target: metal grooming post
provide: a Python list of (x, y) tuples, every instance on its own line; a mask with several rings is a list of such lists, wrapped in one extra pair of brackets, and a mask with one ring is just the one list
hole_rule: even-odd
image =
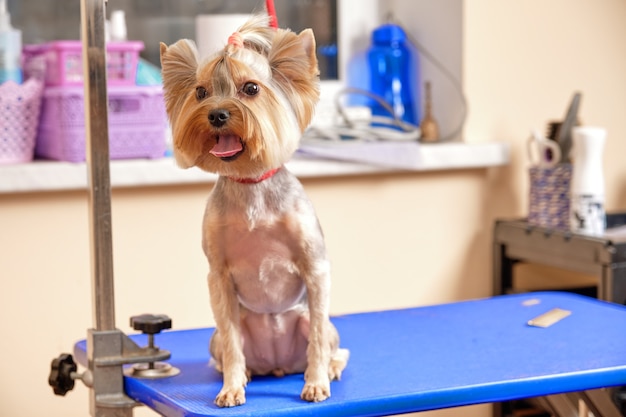
[[(81, 0), (81, 24), (85, 106), (86, 154), (88, 173), (89, 212), (91, 247), (93, 320), (94, 328), (88, 330), (87, 341), (87, 355), (88, 369), (82, 373), (77, 373), (77, 366), (71, 354), (64, 353), (52, 361), (48, 382), (55, 394), (63, 396), (74, 387), (74, 380), (81, 379), (90, 389), (90, 415), (94, 417), (132, 417), (132, 407), (138, 404), (124, 393), (124, 376), (153, 379), (170, 377), (178, 374), (179, 370), (166, 363), (159, 362), (170, 358), (170, 351), (160, 349), (154, 343), (154, 335), (165, 329), (171, 328), (171, 319), (164, 315), (145, 314), (131, 317), (130, 325), (148, 335), (148, 346), (141, 347), (117, 328), (115, 322), (110, 179), (109, 165), (108, 102), (106, 75), (105, 11), (106, 0)], [(124, 364), (135, 364), (124, 371)]]
[(112, 366), (96, 366), (97, 358), (110, 357), (121, 357), (123, 353), (123, 334), (115, 328), (114, 286), (112, 249), (111, 197), (109, 164), (108, 107), (106, 76), (105, 17), (105, 0), (81, 0), (81, 29), (83, 48), (83, 65), (85, 104), (86, 154), (88, 173), (89, 215), (91, 244), (93, 328), (88, 331), (88, 358), (93, 384), (90, 394), (90, 414), (95, 417), (130, 417), (135, 403), (124, 394), (122, 363)]
[(105, 17), (104, 0), (81, 0), (81, 25), (83, 49), (83, 61), (85, 110), (86, 141), (88, 176), (89, 206), (90, 210), (91, 255), (93, 287), (93, 320), (96, 330), (113, 330), (115, 326), (111, 222), (111, 202), (109, 160), (108, 123), (108, 104), (106, 78)]
[[(145, 314), (131, 317), (130, 325), (148, 335), (148, 346), (141, 348), (115, 326), (112, 246), (111, 203), (108, 127), (108, 100), (106, 79), (105, 0), (81, 0), (81, 28), (83, 47), (85, 114), (91, 248), (93, 318), (94, 328), (88, 330), (87, 343), (87, 354), (88, 370), (79, 374), (72, 355), (66, 353), (53, 360), (48, 381), (56, 395), (64, 395), (74, 387), (74, 380), (81, 379), (90, 389), (90, 415), (94, 417), (132, 417), (132, 408), (138, 404), (124, 393), (124, 375), (139, 378), (157, 379), (177, 375), (179, 370), (166, 363), (158, 362), (170, 358), (170, 352), (158, 348), (154, 343), (154, 335), (165, 329), (171, 328), (171, 319), (164, 315)], [(135, 364), (124, 370), (124, 364)]]

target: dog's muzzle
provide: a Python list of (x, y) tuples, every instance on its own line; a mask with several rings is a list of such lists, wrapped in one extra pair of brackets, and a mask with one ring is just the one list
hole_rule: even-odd
[(222, 108), (218, 108), (210, 111), (208, 117), (210, 124), (215, 127), (222, 127), (227, 122), (230, 117), (230, 114), (228, 110)]

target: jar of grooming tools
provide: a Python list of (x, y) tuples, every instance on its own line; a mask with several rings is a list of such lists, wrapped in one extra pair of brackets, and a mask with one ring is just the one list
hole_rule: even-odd
[(529, 225), (564, 231), (573, 230), (571, 226), (572, 200), (572, 193), (576, 190), (573, 186), (573, 172), (575, 168), (571, 162), (572, 132), (578, 121), (578, 111), (582, 96), (581, 92), (575, 92), (570, 101), (565, 117), (562, 121), (548, 123), (547, 137), (534, 130), (527, 143), (527, 150), (532, 163), (530, 170), (530, 192), (528, 221)]
[(529, 225), (547, 228), (555, 230), (566, 231), (570, 229), (570, 204), (571, 200), (570, 193), (572, 173), (572, 164), (559, 163), (554, 165), (548, 166), (537, 164), (532, 165), (529, 170), (530, 182), (529, 211), (527, 220)]

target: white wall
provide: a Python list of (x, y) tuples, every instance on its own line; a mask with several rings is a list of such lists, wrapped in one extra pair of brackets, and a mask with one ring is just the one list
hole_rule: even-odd
[[(425, 82), (430, 82), (432, 91), (432, 111), (439, 125), (441, 138), (449, 137), (459, 127), (463, 120), (463, 101), (462, 92), (457, 89), (454, 82), (463, 83), (463, 0), (440, 0), (436, 1), (422, 0), (393, 0), (390, 5), (390, 10), (392, 18), (400, 23), (424, 49), (419, 55), (422, 89)], [(462, 132), (453, 136), (451, 140), (462, 140)]]

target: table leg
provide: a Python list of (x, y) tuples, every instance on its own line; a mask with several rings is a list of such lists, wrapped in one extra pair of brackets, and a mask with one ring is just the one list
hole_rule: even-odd
[(506, 254), (506, 246), (495, 242), (493, 250), (493, 295), (499, 295), (506, 294), (513, 286), (513, 266), (516, 261), (507, 257)]
[(611, 399), (607, 389), (597, 389), (595, 390), (589, 390), (578, 393), (595, 417), (622, 417), (622, 413), (617, 408)]
[(626, 263), (623, 262), (619, 263), (615, 263), (604, 266), (602, 273), (602, 281), (598, 292), (599, 298), (617, 303), (626, 305)]
[[(551, 415), (557, 417), (578, 417), (578, 409), (576, 405), (570, 400), (566, 394), (556, 394), (537, 398), (538, 402), (542, 405), (543, 408), (550, 412)], [(600, 415), (595, 417), (601, 417)]]

